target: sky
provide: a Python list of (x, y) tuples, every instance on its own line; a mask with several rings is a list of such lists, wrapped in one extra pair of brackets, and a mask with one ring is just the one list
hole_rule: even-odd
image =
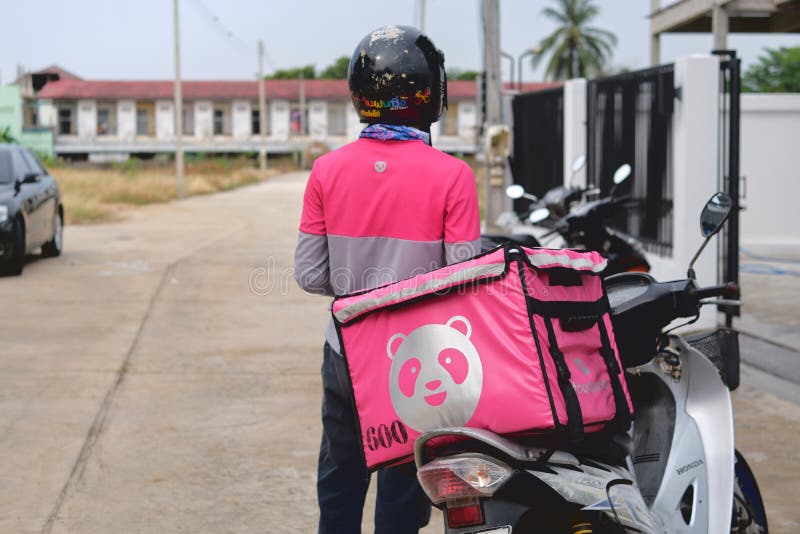
[[(179, 0), (182, 74), (183, 79), (255, 79), (258, 67), (256, 42), (263, 39), (266, 51), (265, 72), (313, 63), (320, 70), (340, 56), (350, 54), (359, 40), (373, 29), (388, 24), (415, 24), (416, 0)], [(16, 79), (17, 65), (33, 70), (57, 64), (86, 79), (170, 79), (174, 76), (172, 0), (0, 0), (0, 85)], [(426, 32), (445, 53), (448, 68), (481, 70), (479, 0), (427, 0)], [(649, 66), (649, 0), (596, 0), (602, 11), (594, 25), (613, 31), (619, 39), (611, 65), (631, 69)], [(539, 13), (553, 0), (501, 0), (501, 49), (516, 58), (534, 45), (555, 26)], [(756, 60), (764, 47), (800, 46), (800, 35), (737, 34), (730, 37), (729, 46), (738, 50), (746, 66)], [(662, 37), (662, 63), (684, 55), (707, 52), (711, 47), (711, 34), (673, 34)], [(543, 64), (535, 72), (527, 60), (522, 71), (526, 82), (542, 79)], [(509, 79), (509, 60), (503, 59), (504, 79)]]

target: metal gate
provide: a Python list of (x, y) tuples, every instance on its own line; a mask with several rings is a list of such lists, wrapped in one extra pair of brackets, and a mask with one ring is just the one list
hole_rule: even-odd
[(587, 177), (589, 184), (600, 187), (602, 194), (607, 194), (613, 185), (613, 173), (621, 165), (627, 163), (632, 166), (632, 175), (616, 192), (620, 195), (630, 195), (633, 208), (611, 220), (611, 226), (637, 238), (650, 251), (666, 257), (672, 255), (673, 239), (673, 174), (671, 162), (672, 142), (671, 128), (675, 94), (673, 65), (659, 67), (590, 80), (587, 93)]
[[(720, 159), (718, 181), (718, 189), (727, 192), (732, 200), (731, 213), (722, 235), (722, 259), (718, 276), (720, 280), (739, 283), (739, 238), (740, 184), (740, 98), (741, 91), (740, 62), (734, 50), (712, 51), (712, 53), (721, 56), (720, 69), (721, 107), (719, 127), (720, 149)], [(719, 307), (726, 314), (726, 326), (732, 326), (732, 317), (740, 315), (738, 307)]]
[[(563, 156), (564, 152), (563, 123), (564, 89), (560, 86), (554, 88), (518, 95), (513, 100), (512, 104), (514, 124), (514, 138), (513, 157), (511, 167), (515, 183), (522, 185), (527, 192), (540, 196), (550, 189), (563, 184)], [(515, 209), (521, 212), (527, 210), (530, 201), (517, 201)]]

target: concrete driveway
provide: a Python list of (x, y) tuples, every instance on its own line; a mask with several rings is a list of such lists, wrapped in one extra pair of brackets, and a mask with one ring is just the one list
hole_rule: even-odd
[[(313, 532), (316, 524), (315, 473), (319, 436), (321, 333), (328, 315), (325, 299), (304, 295), (293, 283), (290, 270), (305, 174), (296, 172), (247, 189), (136, 210), (123, 223), (67, 228), (63, 257), (29, 262), (22, 277), (0, 279), (0, 295), (5, 309), (0, 329), (0, 533), (219, 532)], [(795, 461), (794, 439), (800, 432), (800, 408), (769, 393), (770, 378), (759, 387), (749, 385), (745, 384), (736, 395), (738, 440), (763, 486), (774, 531), (789, 531), (800, 524), (794, 502), (799, 470)], [(436, 512), (428, 533), (441, 532), (441, 516)], [(365, 515), (365, 533), (371, 523), (371, 506)]]

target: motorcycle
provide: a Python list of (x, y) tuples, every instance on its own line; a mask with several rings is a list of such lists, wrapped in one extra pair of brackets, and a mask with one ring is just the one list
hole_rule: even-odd
[(636, 416), (631, 430), (625, 435), (600, 432), (579, 447), (556, 446), (500, 436), (487, 430), (470, 428), (444, 428), (424, 433), (415, 441), (415, 458), (420, 483), (434, 505), (443, 509), (446, 533), (516, 534), (532, 532), (611, 533), (768, 533), (767, 518), (757, 484), (743, 456), (735, 449), (730, 391), (738, 386), (739, 353), (737, 332), (725, 328), (689, 338), (665, 329), (677, 319), (698, 317), (701, 305), (738, 305), (738, 288), (734, 283), (709, 287), (697, 286), (692, 266), (711, 238), (719, 232), (730, 211), (730, 197), (719, 192), (708, 202), (701, 216), (701, 229), (705, 240), (690, 264), (686, 279), (660, 283), (647, 273), (623, 273), (605, 279), (619, 352), (625, 367)]
[[(614, 174), (614, 186), (607, 197), (590, 201), (585, 200), (588, 196), (598, 193), (600, 189), (559, 186), (548, 191), (541, 200), (529, 194), (518, 184), (509, 186), (506, 191), (508, 197), (514, 199), (526, 198), (532, 201), (530, 210), (523, 216), (529, 224), (527, 235), (520, 230), (519, 219), (515, 220), (510, 212), (501, 216), (502, 221), (515, 230), (514, 234), (505, 236), (495, 234), (482, 236), (483, 249), (488, 249), (505, 242), (523, 246), (539, 246), (545, 239), (556, 234), (563, 238), (561, 246), (597, 250), (609, 260), (606, 276), (627, 272), (649, 272), (650, 266), (643, 249), (636, 240), (608, 227), (606, 221), (620, 210), (625, 208), (628, 202), (627, 197), (615, 197), (616, 188), (628, 178), (631, 172), (631, 166), (625, 163)], [(552, 229), (543, 233), (533, 231), (531, 225), (541, 224), (548, 219), (553, 219)], [(580, 157), (572, 164), (573, 176), (583, 167), (586, 158)]]
[[(521, 185), (515, 184), (506, 188), (506, 196), (513, 200), (525, 198), (531, 201), (529, 208), (526, 212), (519, 214), (513, 210), (501, 213), (495, 224), (508, 232), (501, 234), (481, 234), (482, 250), (486, 251), (506, 243), (510, 243), (517, 246), (540, 247), (541, 245), (537, 235), (543, 232), (533, 226), (529, 219), (541, 204), (543, 200), (534, 195), (527, 193)], [(573, 161), (572, 168), (572, 180), (574, 183), (576, 174), (584, 167), (586, 160), (585, 156), (580, 156)], [(562, 192), (570, 193), (574, 188), (559, 186), (548, 191), (545, 197), (552, 198)], [(541, 219), (537, 217), (537, 222)]]

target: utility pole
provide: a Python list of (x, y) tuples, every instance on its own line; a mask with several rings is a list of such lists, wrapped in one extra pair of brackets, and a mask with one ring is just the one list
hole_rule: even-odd
[(266, 175), (267, 165), (266, 135), (265, 137), (266, 123), (265, 82), (263, 72), (263, 58), (264, 52), (263, 41), (259, 40), (258, 45), (258, 55), (259, 59), (258, 76), (259, 104), (259, 168), (263, 178)]
[(419, 0), (420, 6), (420, 26), (419, 28), (422, 33), (426, 32), (425, 31), (425, 26), (426, 4), (426, 0)]
[(184, 157), (182, 141), (182, 118), (183, 114), (180, 66), (179, 31), (179, 0), (173, 0), (174, 14), (174, 53), (175, 69), (174, 90), (175, 144), (176, 148), (175, 155), (177, 190), (177, 198), (183, 198), (184, 194)]
[[(502, 96), (501, 61), (499, 17), (499, 0), (482, 0), (483, 29), (484, 37), (484, 68), (486, 80), (485, 87), (485, 95), (484, 138), (490, 133), (490, 127), (502, 124), (502, 114), (501, 110)], [(495, 162), (486, 149), (484, 171), (485, 218), (487, 226), (491, 226), (505, 207), (506, 201), (504, 193), (505, 180), (505, 161), (496, 161)], [(489, 143), (484, 142), (484, 146), (488, 147)]]

